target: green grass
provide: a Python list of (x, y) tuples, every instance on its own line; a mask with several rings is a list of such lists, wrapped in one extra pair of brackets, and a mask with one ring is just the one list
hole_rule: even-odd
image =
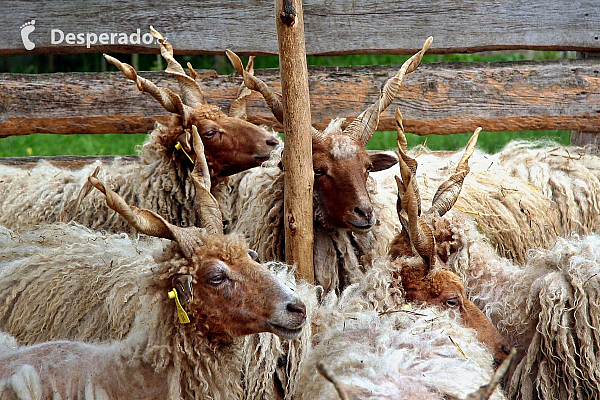
[[(478, 148), (488, 153), (494, 153), (499, 151), (509, 142), (513, 140), (542, 140), (546, 141), (550, 140), (559, 144), (566, 145), (570, 144), (570, 131), (552, 130), (554, 131), (525, 131), (503, 132), (490, 132), (482, 131), (478, 140)], [(406, 133), (408, 145), (409, 149), (426, 142), (426, 147), (432, 150), (456, 150), (465, 146), (472, 133), (468, 133), (448, 135), (434, 135), (422, 136)], [(376, 132), (372, 139), (368, 143), (367, 148), (374, 150), (396, 150), (396, 131), (384, 131), (382, 132)]]
[[(146, 138), (146, 134), (116, 134), (94, 135), (65, 135), (35, 134), (26, 136), (16, 136), (0, 139), (0, 157), (48, 156), (63, 155), (123, 155), (136, 154), (136, 146), (141, 145)], [(518, 132), (482, 132), (478, 141), (478, 147), (489, 153), (498, 152), (508, 141), (517, 139), (530, 140), (551, 140), (564, 145), (568, 145), (570, 141), (570, 131), (520, 131)], [(439, 135), (419, 136), (408, 133), (407, 138), (409, 149), (427, 141), (426, 146), (432, 150), (455, 150), (465, 146), (472, 133), (448, 135)], [(396, 150), (396, 132), (386, 131), (376, 132), (367, 146), (368, 149), (381, 150)]]
[(135, 147), (143, 143), (147, 135), (145, 134), (126, 134), (78, 135), (33, 134), (25, 136), (14, 136), (0, 139), (0, 157), (46, 156), (65, 155), (123, 155), (136, 154)]

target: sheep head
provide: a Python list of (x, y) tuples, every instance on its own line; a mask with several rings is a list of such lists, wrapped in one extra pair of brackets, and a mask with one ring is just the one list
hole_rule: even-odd
[[(185, 73), (183, 67), (174, 59), (172, 45), (151, 26), (150, 31), (160, 44), (161, 53), (168, 65), (165, 72), (177, 79), (181, 94), (177, 94), (167, 88), (161, 88), (150, 81), (138, 75), (132, 66), (105, 54), (106, 60), (120, 69), (127, 78), (135, 82), (140, 91), (149, 93), (168, 111), (178, 115), (178, 122), (169, 128), (169, 134), (162, 139), (164, 147), (185, 164), (186, 156), (174, 147), (179, 142), (193, 160), (196, 156), (191, 141), (190, 131), (192, 126), (196, 126), (205, 145), (206, 153), (205, 155), (213, 177), (221, 177), (228, 176), (259, 165), (268, 159), (272, 150), (279, 145), (279, 140), (262, 128), (246, 121), (246, 111), (245, 100), (251, 91), (244, 87), (240, 88), (237, 99), (232, 103), (229, 116), (222, 112), (218, 107), (207, 103), (204, 93), (196, 80), (197, 73), (188, 62), (189, 75)], [(251, 65), (246, 73), (252, 74)]]
[(183, 258), (170, 261), (171, 265), (161, 278), (166, 302), (169, 289), (174, 287), (189, 318), (191, 323), (180, 328), (195, 332), (215, 341), (226, 342), (234, 337), (263, 332), (271, 332), (288, 339), (298, 337), (306, 320), (306, 311), (303, 301), (256, 261), (255, 254), (238, 237), (223, 235), (221, 217), (217, 203), (210, 193), (210, 178), (206, 161), (202, 155), (204, 151), (197, 129), (192, 127), (193, 143), (198, 157), (191, 175), (197, 190), (199, 208), (198, 212), (202, 227), (181, 228), (171, 224), (154, 212), (128, 205), (120, 196), (108, 188), (95, 177), (90, 177), (89, 182), (106, 196), (107, 205), (122, 216), (141, 233), (175, 241)]
[[(391, 103), (398, 94), (400, 85), (405, 75), (415, 70), (419, 65), (425, 52), (431, 43), (433, 38), (428, 38), (421, 50), (404, 63), (397, 74), (386, 81), (376, 102), (363, 112), (342, 131), (341, 126), (343, 119), (334, 119), (323, 132), (312, 127), (312, 144), (314, 179), (314, 200), (316, 215), (323, 222), (335, 228), (347, 228), (360, 234), (369, 231), (376, 223), (371, 200), (367, 187), (367, 181), (370, 171), (378, 171), (389, 168), (397, 162), (397, 158), (381, 153), (367, 153), (364, 147), (372, 136), (378, 124), (380, 115)], [(228, 49), (226, 53), (235, 69), (243, 75), (245, 86), (261, 93), (278, 121), (283, 124), (283, 106), (279, 95), (271, 90), (263, 81), (245, 71), (240, 58)]]
[(398, 136), (399, 161), (401, 177), (396, 176), (398, 191), (397, 211), (403, 230), (395, 239), (391, 246), (390, 255), (399, 269), (399, 275), (395, 278), (400, 278), (407, 302), (424, 303), (458, 311), (466, 326), (476, 329), (479, 340), (487, 346), (493, 355), (496, 366), (500, 364), (510, 352), (510, 347), (491, 322), (466, 295), (464, 285), (455, 273), (443, 268), (443, 262), (439, 257), (435, 239), (434, 231), (443, 227), (445, 221), (440, 218), (456, 203), (465, 177), (469, 171), (468, 160), (474, 150), (481, 127), (477, 129), (467, 144), (465, 152), (458, 165), (454, 174), (439, 187), (433, 199), (431, 208), (425, 213), (421, 214), (421, 203), (416, 178), (417, 161), (406, 154), (406, 141), (403, 130), (401, 113), (397, 111), (396, 116)]

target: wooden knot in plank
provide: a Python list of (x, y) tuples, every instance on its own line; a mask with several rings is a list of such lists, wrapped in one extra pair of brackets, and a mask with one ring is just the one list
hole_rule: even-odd
[(282, 10), (279, 16), (282, 22), (287, 26), (292, 27), (295, 23), (297, 15), (296, 7), (293, 0), (283, 0), (283, 5)]

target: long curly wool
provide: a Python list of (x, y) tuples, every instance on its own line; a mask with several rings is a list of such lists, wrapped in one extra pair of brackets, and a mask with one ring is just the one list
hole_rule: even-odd
[[(163, 287), (162, 277), (183, 270), (183, 259), (175, 252), (175, 246), (157, 239), (140, 241), (132, 240), (125, 234), (109, 235), (94, 232), (77, 224), (40, 226), (36, 231), (17, 234), (5, 228), (0, 228), (0, 246), (3, 250), (0, 262), (0, 329), (14, 335), (21, 344), (31, 344), (60, 339), (94, 342), (123, 339), (122, 347), (143, 353), (144, 358), (155, 370), (173, 377), (174, 398), (244, 398), (244, 387), (255, 387), (260, 383), (244, 382), (244, 357), (249, 347), (241, 338), (228, 345), (213, 345), (179, 327), (174, 307), (171, 301), (165, 300), (168, 287)], [(140, 344), (138, 339), (129, 347), (130, 337), (144, 331), (147, 336), (147, 344)], [(213, 251), (208, 240), (206, 251)], [(107, 357), (115, 357), (115, 352), (111, 351)], [(213, 250), (223, 252), (222, 246)], [(234, 240), (230, 246), (238, 246)]]
[[(159, 239), (133, 240), (125, 234), (109, 235), (95, 232), (76, 224), (54, 224), (18, 234), (0, 227), (0, 310), (0, 328), (16, 336), (21, 344), (31, 345), (42, 342), (67, 339), (94, 343), (125, 339), (138, 330), (167, 333), (175, 322), (168, 317), (164, 327), (136, 324), (136, 316), (147, 313), (158, 300), (163, 301), (167, 288), (159, 294), (147, 294), (152, 288), (148, 286), (161, 271), (157, 263), (170, 261), (173, 255), (171, 243)], [(188, 373), (199, 376), (202, 397), (260, 399), (275, 398), (275, 373), (283, 384), (285, 392), (290, 394), (298, 372), (298, 366), (310, 344), (311, 330), (306, 326), (300, 339), (292, 341), (282, 340), (270, 333), (248, 336), (223, 349), (217, 348), (193, 349), (194, 361), (178, 360), (171, 343), (163, 343), (147, 349), (148, 356), (158, 365), (163, 366), (173, 359), (178, 363), (186, 366)], [(303, 282), (296, 284), (291, 267), (281, 263), (266, 263), (266, 267), (303, 298), (309, 317), (316, 304), (315, 288)], [(194, 346), (186, 336), (177, 336), (177, 346), (191, 350)], [(285, 365), (277, 365), (281, 356), (286, 361)], [(159, 335), (151, 339), (161, 342), (165, 341)], [(175, 255), (173, 263), (177, 265), (179, 257)], [(191, 380), (191, 385), (197, 385), (199, 381)], [(211, 384), (206, 382), (214, 382), (218, 390)], [(168, 315), (175, 315), (172, 309)]]
[[(74, 200), (96, 167), (100, 167), (98, 178), (123, 197), (127, 203), (158, 212), (169, 221), (181, 226), (189, 226), (197, 224), (194, 204), (195, 188), (187, 177), (189, 169), (188, 160), (175, 157), (170, 143), (172, 139), (167, 126), (157, 123), (140, 150), (140, 162), (131, 162), (121, 158), (117, 158), (109, 164), (99, 161), (76, 170), (59, 168), (46, 161), (40, 161), (32, 170), (6, 166), (1, 169), (0, 198), (0, 224), (16, 231), (43, 223), (56, 222), (64, 209), (69, 209), (69, 203)], [(133, 235), (138, 234), (126, 221), (113, 211), (107, 208), (104, 198), (99, 192), (94, 191), (85, 198), (80, 206), (69, 215), (73, 220), (93, 229), (115, 232), (126, 232)]]
[(597, 231), (600, 226), (600, 158), (587, 148), (562, 146), (551, 143), (518, 141), (512, 141), (502, 151), (489, 158), (491, 172), (504, 173), (526, 181), (542, 191), (545, 196), (551, 199), (556, 203), (560, 216), (560, 225), (566, 233), (586, 234)]
[(597, 356), (600, 351), (600, 237), (596, 234), (580, 237), (575, 235), (569, 238), (558, 238), (553, 247), (547, 250), (533, 249), (529, 251), (525, 265), (520, 267), (506, 259), (499, 257), (473, 224), (465, 221), (454, 221), (458, 251), (452, 256), (449, 263), (464, 280), (470, 297), (478, 304), (499, 329), (519, 350), (518, 365), (512, 376), (508, 390), (511, 398), (527, 400), (538, 399), (588, 399), (597, 397), (600, 378)]
[[(314, 346), (302, 367), (300, 399), (327, 399), (338, 398), (333, 386), (316, 372), (316, 365), (320, 362), (330, 369), (344, 385), (351, 398), (370, 399), (426, 399), (463, 398), (489, 382), (493, 374), (491, 354), (477, 341), (474, 331), (463, 327), (446, 313), (424, 308), (401, 312), (382, 314), (364, 308), (366, 303), (360, 289), (350, 287), (338, 299), (331, 291), (313, 316)], [(497, 388), (491, 399), (504, 399), (503, 394)]]
[[(323, 211), (315, 200), (314, 219), (314, 246), (313, 251), (316, 279), (326, 290), (346, 286), (360, 280), (375, 259), (386, 258), (389, 246), (399, 227), (394, 204), (379, 202), (377, 195), (377, 188), (375, 183), (370, 177), (367, 183), (377, 222), (371, 231), (364, 234), (357, 234), (346, 228), (333, 228), (324, 222)], [(273, 152), (270, 160), (263, 167), (252, 169), (229, 181), (236, 189), (230, 198), (228, 215), (234, 216), (229, 223), (230, 231), (239, 234), (246, 239), (250, 247), (257, 251), (261, 260), (284, 260), (284, 241), (283, 198), (284, 174), (278, 166), (281, 156), (281, 150)]]
[[(537, 142), (512, 142), (499, 153), (491, 155), (476, 150), (469, 160), (471, 171), (465, 179), (461, 193), (456, 204), (448, 213), (475, 220), (500, 255), (523, 264), (528, 249), (539, 247), (547, 248), (553, 244), (557, 237), (565, 237), (573, 233), (584, 234), (598, 230), (600, 219), (600, 157), (585, 153), (580, 149), (542, 146)], [(412, 149), (410, 153), (418, 161), (417, 177), (423, 205), (429, 205), (439, 185), (452, 174), (461, 156), (461, 152), (447, 154), (433, 153), (426, 149)], [(392, 201), (395, 205), (397, 189), (393, 176), (400, 173), (395, 167), (385, 171), (372, 174), (378, 184), (379, 192), (388, 194), (387, 198), (381, 197), (380, 202)]]

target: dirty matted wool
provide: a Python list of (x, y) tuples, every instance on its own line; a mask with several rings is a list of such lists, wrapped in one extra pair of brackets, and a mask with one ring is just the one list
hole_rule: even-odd
[(483, 310), (503, 334), (518, 350), (518, 357), (507, 390), (511, 398), (528, 400), (537, 399), (563, 399), (567, 392), (572, 399), (597, 398), (600, 379), (597, 356), (600, 351), (600, 255), (600, 237), (595, 234), (557, 238), (555, 244), (548, 249), (532, 249), (528, 252), (525, 265), (521, 267), (506, 259), (499, 257), (474, 225), (463, 222), (455, 224), (455, 237), (459, 243), (458, 250), (448, 263), (464, 280), (469, 295)]
[[(303, 390), (299, 393), (299, 399), (327, 399), (336, 398), (335, 387), (317, 373), (316, 366), (320, 361), (336, 375), (352, 398), (367, 399), (423, 399), (464, 398), (490, 381), (493, 374), (491, 354), (476, 340), (475, 331), (463, 327), (446, 313), (425, 308), (402, 312), (383, 314), (368, 310), (352, 311), (356, 307), (350, 297), (342, 295), (338, 300), (331, 292), (314, 316), (314, 323), (326, 327), (316, 334), (313, 340), (314, 346), (303, 365), (303, 372), (300, 378)], [(502, 392), (497, 388), (491, 399), (504, 399)]]
[(560, 223), (564, 228), (566, 234), (586, 234), (599, 231), (600, 225), (600, 157), (589, 148), (557, 145), (553, 143), (520, 141), (512, 141), (502, 151), (489, 158), (493, 163), (490, 167), (491, 172), (505, 173), (511, 176), (527, 181), (556, 203), (560, 216)]
[(33, 169), (4, 166), (0, 169), (0, 224), (12, 230), (19, 231), (43, 223), (52, 223), (58, 221), (64, 209), (68, 212), (65, 217), (67, 221), (72, 220), (94, 229), (112, 232), (126, 232), (133, 235), (138, 234), (128, 223), (115, 212), (107, 207), (103, 195), (96, 191), (91, 192), (77, 208), (71, 207), (71, 203), (76, 197), (96, 167), (100, 167), (98, 178), (122, 197), (129, 204), (155, 211), (168, 221), (180, 226), (188, 226), (197, 225), (194, 200), (195, 188), (188, 176), (190, 169), (189, 160), (177, 158), (167, 143), (170, 139), (168, 126), (156, 123), (155, 129), (151, 132), (140, 150), (140, 161), (132, 161), (125, 158), (117, 158), (109, 164), (100, 160), (79, 169), (70, 169), (60, 168), (47, 161), (42, 160)]

